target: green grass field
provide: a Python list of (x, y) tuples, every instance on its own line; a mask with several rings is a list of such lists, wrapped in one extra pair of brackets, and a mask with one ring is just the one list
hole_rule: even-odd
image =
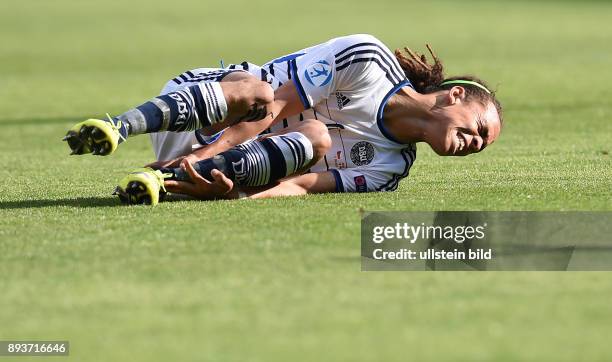
[[(277, 0), (262, 3), (240, 0), (228, 3), (201, 1), (166, 2), (128, 1), (28, 1), (0, 3), (0, 243), (0, 339), (70, 339), (72, 361), (341, 361), (611, 360), (612, 346), (608, 340), (612, 325), (610, 273), (446, 272), (360, 272), (359, 210), (612, 210), (612, 76), (612, 4), (602, 1), (465, 1), (461, 2), (361, 1), (290, 3)], [(255, 64), (335, 36), (359, 32), (373, 33), (394, 49), (405, 45), (422, 50), (428, 41), (446, 63), (448, 73), (475, 73), (497, 86), (506, 110), (506, 125), (499, 142), (482, 154), (461, 159), (436, 157), (425, 144), (420, 146), (418, 160), (395, 194), (337, 194), (255, 201), (171, 202), (154, 207), (122, 207), (110, 193), (123, 174), (153, 159), (147, 137), (132, 139), (112, 157), (68, 157), (68, 147), (59, 141), (69, 126), (85, 117), (119, 113), (155, 95), (168, 79), (189, 68), (249, 60)]]

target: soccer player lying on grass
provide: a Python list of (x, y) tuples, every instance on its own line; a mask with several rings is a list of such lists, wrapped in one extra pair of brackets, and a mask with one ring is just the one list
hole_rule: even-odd
[[(401, 178), (406, 177), (416, 155), (415, 142), (427, 142), (437, 154), (461, 156), (480, 151), (497, 139), (501, 129), (501, 107), (495, 96), (481, 80), (467, 76), (444, 79), (442, 63), (432, 53), (434, 64), (428, 64), (425, 58), (406, 49), (407, 56), (398, 51), (393, 54), (377, 39), (368, 35), (353, 35), (335, 39), (271, 61), (260, 67), (246, 62), (221, 69), (200, 68), (188, 71), (168, 82), (161, 95), (109, 121), (89, 119), (74, 126), (65, 137), (74, 153), (110, 154), (129, 136), (150, 132), (158, 160), (175, 160), (155, 163), (157, 169), (141, 169), (127, 176), (116, 189), (120, 197), (126, 203), (157, 203), (164, 182), (170, 190), (202, 198), (231, 197), (247, 194), (260, 197), (336, 191), (345, 192), (386, 191), (396, 189)], [(191, 154), (191, 146), (197, 143), (205, 146)], [(261, 132), (270, 134), (252, 139)], [(177, 167), (182, 158), (182, 164), (186, 170)]]

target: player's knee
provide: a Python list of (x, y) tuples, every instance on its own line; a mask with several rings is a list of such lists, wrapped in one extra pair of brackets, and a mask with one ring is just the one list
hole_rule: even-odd
[(223, 82), (221, 83), (228, 106), (229, 114), (229, 119), (233, 121), (258, 121), (266, 116), (270, 107), (274, 100), (274, 91), (268, 83), (261, 81), (253, 76), (250, 76), (234, 82)]
[(314, 155), (316, 159), (322, 158), (330, 149), (332, 145), (332, 141), (326, 126), (322, 122), (317, 122), (323, 127), (317, 127), (317, 135), (314, 140), (313, 145)]
[(315, 159), (319, 159), (325, 155), (329, 150), (331, 148), (332, 142), (330, 135), (325, 124), (317, 120), (306, 120), (300, 123), (299, 131), (305, 135), (311, 142), (313, 147), (313, 153)]
[(262, 105), (271, 104), (274, 100), (274, 92), (271, 86), (267, 83), (259, 80), (253, 76), (249, 76), (230, 84), (223, 83), (224, 88), (229, 88), (229, 92), (226, 92), (226, 98), (229, 98), (230, 102), (242, 109), (249, 109), (253, 104)]
[(328, 151), (330, 150), (332, 143), (331, 137), (330, 136), (326, 129), (325, 128), (325, 133), (321, 134), (316, 143), (313, 145), (314, 149), (314, 153), (315, 157), (317, 160), (323, 158)]
[(270, 84), (266, 82), (257, 80), (254, 88), (255, 102), (259, 104), (269, 105), (274, 102), (274, 90)]

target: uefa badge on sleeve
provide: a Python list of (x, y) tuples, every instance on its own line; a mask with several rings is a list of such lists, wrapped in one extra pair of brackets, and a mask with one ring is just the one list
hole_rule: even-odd
[(332, 69), (330, 65), (326, 60), (320, 60), (312, 64), (307, 67), (304, 73), (306, 79), (312, 86), (322, 87), (326, 85), (331, 81), (332, 75)]

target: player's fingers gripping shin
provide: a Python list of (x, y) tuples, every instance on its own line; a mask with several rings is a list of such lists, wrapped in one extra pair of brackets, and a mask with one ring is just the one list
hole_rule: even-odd
[(231, 191), (233, 188), (233, 182), (220, 171), (216, 169), (215, 169), (211, 171), (211, 175), (215, 182), (219, 187), (223, 189), (227, 192)]
[(164, 185), (165, 189), (169, 192), (182, 194), (189, 195), (193, 195), (196, 189), (195, 185), (190, 182), (183, 181), (169, 180), (165, 180)]
[(223, 196), (233, 188), (233, 183), (226, 178), (219, 175), (219, 171), (214, 169), (209, 171), (212, 176), (212, 180), (208, 180), (202, 176), (202, 171), (199, 166), (197, 171), (188, 161), (181, 164), (181, 172), (175, 172), (176, 179), (164, 181), (168, 191), (188, 195), (202, 199), (209, 199)]
[(192, 181), (195, 183), (201, 182), (208, 183), (208, 181), (197, 172), (193, 167), (187, 160), (183, 160), (181, 163), (180, 167), (188, 173)]
[(215, 192), (222, 194), (229, 192), (233, 187), (233, 182), (228, 178), (220, 171), (216, 169), (212, 169), (210, 173), (212, 180), (208, 181), (197, 172), (188, 160), (184, 160), (181, 165), (187, 172), (192, 180), (194, 181), (197, 186), (203, 185), (207, 188), (214, 188)]

